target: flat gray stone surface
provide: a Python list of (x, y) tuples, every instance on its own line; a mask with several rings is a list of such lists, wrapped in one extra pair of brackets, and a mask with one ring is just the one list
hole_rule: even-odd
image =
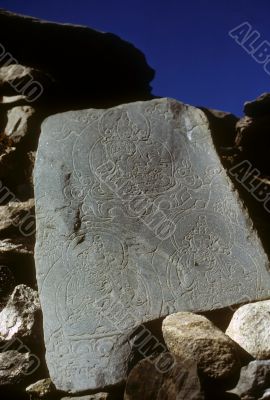
[(206, 117), (200, 110), (169, 99), (157, 99), (152, 101), (131, 103), (107, 110), (84, 110), (52, 116), (43, 124), (35, 169), (35, 187), (37, 226), (36, 259), (38, 284), (43, 313), (48, 365), (51, 377), (57, 388), (73, 393), (89, 389), (99, 389), (121, 381), (126, 375), (132, 340), (130, 336), (141, 323), (179, 311), (206, 311), (270, 296), (268, 261), (261, 244), (214, 149)]

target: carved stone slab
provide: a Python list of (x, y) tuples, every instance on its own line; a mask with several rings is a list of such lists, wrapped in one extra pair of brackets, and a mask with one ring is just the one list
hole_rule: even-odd
[(179, 311), (200, 311), (220, 308), (242, 302), (267, 297), (270, 293), (270, 281), (267, 258), (261, 244), (215, 151), (206, 118), (201, 110), (168, 99), (159, 99), (146, 102), (137, 102), (106, 110), (84, 110), (52, 116), (43, 125), (35, 169), (35, 184), (37, 228), (36, 258), (38, 283), (43, 312), (48, 367), (53, 381), (58, 388), (73, 393), (89, 389), (100, 389), (121, 381), (126, 375), (133, 333), (138, 326), (144, 322)]

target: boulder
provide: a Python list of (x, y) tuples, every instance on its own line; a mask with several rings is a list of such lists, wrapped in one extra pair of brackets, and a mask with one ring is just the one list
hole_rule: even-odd
[(247, 296), (253, 299), (265, 298), (270, 292), (268, 258), (216, 153), (207, 119), (202, 111), (170, 99), (157, 99), (151, 101), (131, 103), (105, 110), (90, 109), (59, 114), (48, 118), (43, 125), (37, 154), (34, 177), (36, 202), (37, 236), (35, 251), (38, 284), (43, 311), (47, 362), (51, 378), (58, 389), (75, 393), (86, 390), (102, 390), (107, 386), (122, 382), (126, 378), (134, 332), (142, 324), (178, 311), (207, 311), (241, 303)]
[(214, 380), (227, 381), (230, 387), (231, 380), (238, 376), (241, 366), (237, 352), (237, 347), (233, 341), (220, 330), (216, 327), (205, 317), (187, 312), (180, 312), (166, 317), (163, 322), (162, 329), (165, 342), (171, 353), (179, 358), (183, 363), (191, 361), (197, 363), (198, 369), (203, 375)]
[(254, 358), (263, 360), (270, 358), (270, 333), (269, 329), (270, 319), (270, 300), (267, 300), (244, 305), (235, 312), (225, 334), (229, 336), (245, 350), (253, 356)]
[[(43, 75), (48, 75), (53, 82), (52, 88), (44, 86), (43, 81), (33, 76), (33, 80), (29, 79), (29, 73), (25, 91), (19, 86), (19, 94), (25, 94), (31, 102), (36, 97), (39, 102), (49, 98), (54, 105), (61, 101), (66, 105), (71, 102), (79, 106), (84, 100), (93, 106), (98, 103), (120, 102), (124, 100), (150, 98), (150, 82), (154, 76), (154, 71), (148, 65), (143, 54), (132, 45), (113, 34), (100, 32), (83, 26), (53, 23), (0, 10), (0, 34), (1, 38), (0, 57), (0, 66), (7, 66), (19, 63), (35, 70), (42, 71)], [(35, 96), (29, 96), (32, 90), (36, 90)], [(20, 35), (14, 35), (14, 31), (23, 33)]]
[(172, 364), (167, 364), (162, 355), (152, 359), (148, 358), (141, 361), (133, 368), (129, 375), (126, 385), (124, 400), (204, 400), (204, 396), (202, 392), (199, 378), (197, 372), (197, 368), (196, 364), (183, 364), (176, 359)]

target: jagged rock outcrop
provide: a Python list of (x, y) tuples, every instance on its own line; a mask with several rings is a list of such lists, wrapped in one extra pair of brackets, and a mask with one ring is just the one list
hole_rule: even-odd
[(255, 118), (260, 117), (262, 117), (270, 114), (270, 93), (263, 93), (254, 100), (245, 102), (244, 107), (244, 113), (249, 117)]
[[(35, 18), (21, 16), (0, 9), (0, 34), (1, 38), (0, 65), (4, 65), (7, 56), (3, 56), (4, 51), (8, 52), (22, 65), (41, 71), (52, 79), (53, 85), (47, 88), (42, 95), (50, 97), (51, 101), (59, 106), (64, 108), (71, 104), (79, 106), (83, 104), (105, 106), (105, 102), (110, 104), (149, 98), (150, 94), (150, 83), (154, 76), (154, 72), (147, 64), (143, 54), (131, 44), (110, 33), (104, 33), (96, 31), (87, 27), (53, 23), (39, 20)], [(14, 35), (14, 31), (24, 33), (20, 35)]]

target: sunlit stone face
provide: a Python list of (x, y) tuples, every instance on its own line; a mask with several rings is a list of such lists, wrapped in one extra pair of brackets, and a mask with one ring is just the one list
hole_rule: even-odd
[(126, 375), (131, 349), (133, 332), (144, 322), (182, 310), (201, 311), (216, 309), (269, 295), (268, 261), (261, 244), (222, 166), (214, 148), (206, 118), (200, 110), (169, 99), (158, 99), (153, 101), (132, 103), (107, 110), (85, 110), (56, 115), (48, 119), (43, 125), (35, 169), (35, 185), (37, 228), (36, 261), (38, 283), (44, 317), (44, 326), (49, 372), (58, 389), (73, 392), (101, 388), (121, 381)]

